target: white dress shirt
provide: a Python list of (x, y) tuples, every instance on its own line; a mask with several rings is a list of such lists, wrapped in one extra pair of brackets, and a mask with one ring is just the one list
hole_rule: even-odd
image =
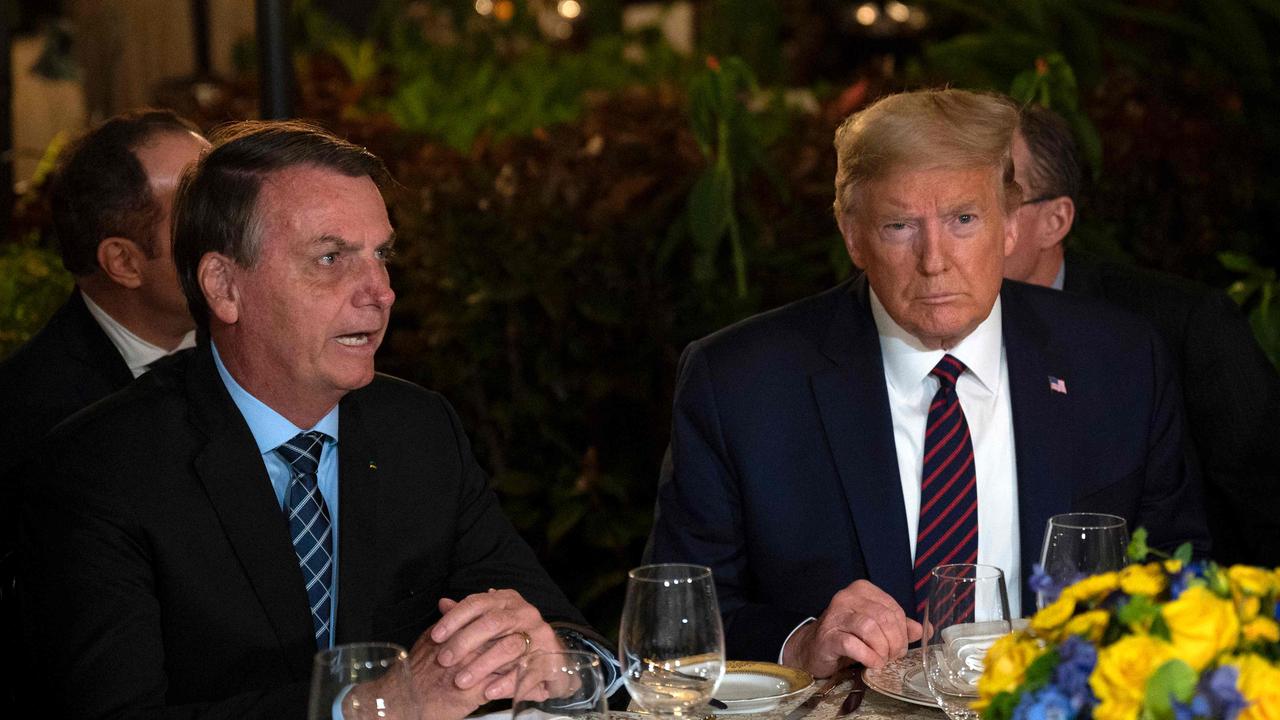
[(106, 335), (121, 355), (134, 378), (139, 377), (148, 370), (150, 364), (172, 353), (195, 346), (195, 330), (189, 331), (172, 351), (154, 345), (139, 337), (112, 317), (92, 300), (85, 292), (80, 293), (88, 310), (101, 327)]
[(916, 551), (925, 434), (929, 405), (940, 384), (929, 372), (948, 353), (960, 360), (968, 369), (957, 381), (956, 391), (972, 437), (978, 499), (978, 563), (999, 566), (1005, 574), (1011, 612), (1017, 615), (1021, 606), (1020, 550), (1015, 451), (1007, 365), (1003, 342), (1001, 301), (998, 297), (988, 317), (951, 350), (928, 349), (893, 320), (872, 290), (871, 307), (879, 335), (912, 557)]

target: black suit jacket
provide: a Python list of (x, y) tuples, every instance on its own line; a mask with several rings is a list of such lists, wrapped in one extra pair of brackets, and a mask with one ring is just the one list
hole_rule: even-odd
[[(860, 277), (830, 291), (750, 319), (691, 344), (682, 357), (673, 414), (672, 475), (659, 489), (660, 512), (654, 533), (654, 560), (703, 563), (713, 568), (730, 657), (774, 659), (788, 633), (806, 617), (819, 615), (837, 591), (857, 579), (869, 579), (914, 616), (912, 560), (881, 352), (865, 279)], [(1152, 329), (1138, 319), (1091, 300), (1008, 281), (1001, 294), (1016, 459), (1021, 569), (1025, 581), (1038, 558), (1048, 517), (1071, 510), (1112, 512), (1150, 530), (1153, 544), (1167, 549), (1189, 539), (1203, 552), (1207, 545), (1197, 480), (1184, 463), (1180, 399), (1165, 350)], [(1051, 391), (1049, 376), (1066, 380), (1067, 394)], [(1034, 594), (1024, 590), (1024, 611), (1030, 611)]]
[[(129, 384), (134, 379), (123, 358), (88, 310), (78, 288), (50, 319), (42, 330), (0, 364), (0, 395), (5, 409), (0, 415), (0, 484), (6, 499), (5, 521), (9, 521), (16, 506), (17, 481), (9, 478), (11, 471), (20, 464), (35, 443), (59, 422), (81, 409)], [(6, 528), (15, 527), (13, 522), (5, 522)]]
[[(70, 420), (52, 433), (28, 478), (23, 516), (24, 616), (32, 664), (44, 682), (31, 689), (57, 705), (57, 717), (303, 717), (315, 646), (307, 596), (287, 527), (251, 433), (219, 377), (206, 343), (154, 370), (125, 390)], [(437, 601), (500, 587), (515, 588), (549, 620), (583, 621), (501, 513), (452, 409), (439, 395), (399, 380), (379, 375), (369, 386), (348, 394), (340, 403), (338, 608), (335, 643), (375, 640), (410, 645), (438, 616)]]
[(1191, 446), (1201, 466), (1215, 559), (1224, 563), (1246, 563), (1267, 566), (1280, 565), (1280, 377), (1258, 346), (1249, 325), (1234, 302), (1221, 291), (1164, 274), (1115, 263), (1106, 263), (1071, 251), (1066, 255), (1065, 290), (1111, 302), (1146, 319), (1156, 328), (1172, 352), (1183, 390)]

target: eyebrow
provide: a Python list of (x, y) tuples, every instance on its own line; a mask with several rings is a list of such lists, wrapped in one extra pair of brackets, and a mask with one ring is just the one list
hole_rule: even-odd
[[(333, 246), (339, 249), (343, 249), (348, 247), (352, 244), (340, 236), (326, 233), (316, 237), (312, 242), (313, 245), (322, 246)], [(390, 247), (394, 246), (397, 240), (397, 233), (393, 230), (384, 241), (378, 243), (377, 247)]]

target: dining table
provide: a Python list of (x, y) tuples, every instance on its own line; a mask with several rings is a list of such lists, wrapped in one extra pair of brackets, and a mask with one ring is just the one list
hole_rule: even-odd
[[(842, 704), (853, 687), (852, 681), (846, 680), (803, 717), (806, 720), (945, 720), (945, 714), (938, 707), (926, 707), (889, 697), (871, 689), (866, 690), (863, 701), (858, 708), (848, 715), (839, 715)], [(723, 720), (784, 720), (790, 711), (806, 700), (812, 693), (816, 692), (820, 683), (816, 683), (807, 691), (769, 711), (752, 713), (717, 714), (712, 709), (702, 718), (719, 718)], [(633, 702), (628, 711), (612, 711), (609, 716), (629, 720), (651, 720), (654, 716), (638, 711)]]

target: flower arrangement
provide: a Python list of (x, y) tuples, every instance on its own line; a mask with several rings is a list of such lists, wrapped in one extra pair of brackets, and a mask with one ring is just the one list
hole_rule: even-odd
[[(1120, 571), (1086, 577), (1060, 589), (1057, 599), (1033, 615), (1027, 628), (1002, 637), (988, 650), (975, 706), (985, 720), (1201, 720), (1280, 720), (1280, 571), (1242, 565), (1223, 568), (1211, 562), (1192, 561), (1189, 545), (1170, 557), (1147, 549), (1145, 530), (1138, 529), (1129, 548), (1130, 565)], [(1033, 589), (1053, 592), (1042, 575), (1032, 579)]]

